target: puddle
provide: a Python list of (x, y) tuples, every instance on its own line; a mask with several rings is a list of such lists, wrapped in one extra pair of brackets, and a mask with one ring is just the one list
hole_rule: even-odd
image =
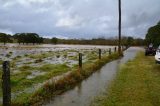
[(83, 81), (82, 82), (82, 83), (78, 85), (73, 89), (64, 93), (61, 95), (59, 95), (49, 102), (42, 106), (89, 106), (91, 102), (94, 98), (95, 97), (104, 92), (112, 79), (113, 79), (120, 64), (123, 64), (129, 60), (134, 58), (137, 52), (138, 51), (143, 49), (140, 48), (133, 47), (124, 52), (124, 57), (120, 59), (113, 61), (107, 64), (98, 71), (93, 74), (87, 79)]

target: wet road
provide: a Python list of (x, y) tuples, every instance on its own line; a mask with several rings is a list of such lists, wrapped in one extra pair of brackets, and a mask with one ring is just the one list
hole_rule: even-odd
[(121, 65), (119, 64), (123, 64), (129, 60), (134, 58), (137, 52), (143, 49), (136, 47), (132, 47), (125, 51), (124, 53), (124, 57), (120, 59), (113, 61), (107, 64), (98, 71), (93, 74), (87, 79), (83, 81), (82, 82), (82, 83), (78, 85), (73, 89), (64, 93), (63, 94), (56, 97), (48, 103), (43, 106), (89, 106), (92, 100), (97, 96), (105, 91), (107, 86), (108, 86), (110, 82), (115, 76), (119, 66)]

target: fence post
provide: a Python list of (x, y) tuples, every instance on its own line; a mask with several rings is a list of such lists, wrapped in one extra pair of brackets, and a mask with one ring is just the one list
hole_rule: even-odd
[(116, 53), (117, 49), (115, 46), (115, 51)]
[(82, 67), (82, 53), (79, 53), (79, 69), (83, 68)]
[(111, 55), (111, 48), (109, 48), (109, 55)]
[(2, 83), (3, 97), (3, 106), (10, 106), (11, 104), (11, 93), (10, 78), (10, 65), (9, 61), (4, 61), (3, 64), (3, 70), (2, 79)]
[(101, 59), (101, 49), (99, 49), (99, 59)]

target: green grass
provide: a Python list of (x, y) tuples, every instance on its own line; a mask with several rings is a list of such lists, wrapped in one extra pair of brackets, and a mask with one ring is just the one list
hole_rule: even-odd
[(37, 68), (40, 70), (45, 72), (49, 72), (44, 76), (48, 78), (46, 79), (52, 78), (54, 76), (59, 75), (68, 71), (70, 71), (74, 69), (72, 68), (73, 69), (69, 68), (66, 64), (56, 64), (58, 65), (51, 64), (47, 64), (43, 65), (44, 66)]
[[(11, 77), (12, 92), (23, 91), (23, 89), (25, 89), (33, 86), (33, 84), (41, 83), (53, 77), (69, 71), (71, 71), (71, 69), (67, 66), (64, 64), (56, 64), (58, 65), (51, 64), (48, 64), (44, 65), (40, 67), (35, 68), (35, 67), (24, 66), (20, 67), (20, 70), (23, 72), (14, 75), (12, 76)], [(17, 105), (23, 103), (24, 105), (27, 101), (25, 100), (28, 100), (28, 96), (29, 97), (33, 94), (27, 93), (23, 92), (25, 93), (23, 93), (17, 97), (12, 102)], [(32, 79), (26, 79), (26, 76), (31, 74), (31, 72), (33, 69), (38, 70), (40, 70), (44, 72), (48, 72), (44, 75), (40, 75)], [(31, 71), (28, 71), (29, 70)], [(17, 103), (19, 104), (16, 104)]]
[(138, 54), (134, 60), (128, 62), (124, 65), (121, 66), (120, 70), (117, 74), (117, 76), (110, 86), (104, 94), (96, 98), (92, 105), (93, 106), (160, 106), (160, 65), (155, 64), (155, 62), (154, 57), (149, 57), (151, 56), (146, 57), (143, 52), (139, 53)]
[[(11, 79), (12, 93), (19, 91), (23, 91), (25, 89), (33, 86), (33, 84), (41, 83), (55, 76), (59, 75), (68, 71), (71, 71), (71, 69), (67, 66), (64, 64), (56, 64), (58, 65), (50, 64), (46, 64), (39, 67), (33, 67), (25, 65), (20, 67), (19, 66), (20, 73), (15, 74), (11, 73)], [(40, 75), (32, 79), (27, 79), (26, 77), (31, 74), (32, 71), (36, 71), (34, 70), (39, 70), (43, 72), (46, 72), (46, 74), (42, 75)], [(32, 94), (28, 94), (24, 92), (23, 94), (19, 95), (19, 97), (18, 97), (12, 101), (15, 102), (20, 101), (18, 102), (24, 101), (22, 102), (26, 101), (26, 97), (30, 97), (28, 96)], [(0, 68), (0, 78), (2, 75), (2, 71)], [(0, 88), (0, 96), (2, 96), (2, 91), (1, 91), (2, 89)], [(0, 82), (0, 86), (1, 88), (2, 86)], [(0, 80), (1, 82), (1, 78)]]
[[(78, 67), (78, 65), (76, 64), (72, 66), (74, 67), (69, 67), (68, 68), (67, 63), (61, 64), (45, 64), (38, 67), (31, 66), (28, 64), (24, 64), (24, 65), (20, 67), (16, 67), (16, 62), (21, 61), (21, 59), (25, 57), (29, 57), (37, 60), (52, 56), (58, 54), (58, 52), (45, 52), (47, 53), (38, 54), (34, 54), (22, 56), (19, 56), (15, 57), (11, 63), (11, 68), (12, 66), (13, 70), (17, 70), (21, 72), (17, 73), (13, 73), (11, 70), (11, 79), (12, 93), (22, 91), (27, 88), (33, 87), (34, 83), (35, 84), (41, 83), (55, 76), (60, 75), (64, 73), (69, 71), (73, 71), (72, 74), (65, 78), (61, 80), (56, 84), (56, 88), (54, 88), (55, 92), (52, 93), (62, 92), (67, 90), (71, 88), (76, 85), (79, 81), (82, 81), (82, 79), (86, 78), (91, 74), (102, 66), (107, 62), (117, 58), (119, 57), (116, 53), (110, 56), (104, 56), (101, 60), (97, 59), (99, 54), (95, 53), (94, 54), (89, 52), (86, 53), (90, 55), (85, 56), (90, 59), (89, 60), (88, 62), (87, 60), (83, 66), (83, 71), (81, 74), (77, 73)], [(26, 105), (31, 102), (30, 99), (34, 99), (34, 97), (37, 97), (36, 94), (37, 92), (38, 97), (40, 97), (39, 94), (43, 93), (46, 97), (42, 97), (42, 100), (44, 98), (50, 97), (50, 95), (53, 89), (46, 90), (45, 93), (43, 90), (47, 89), (48, 85), (44, 85), (47, 86), (39, 90), (33, 94), (24, 92), (14, 99), (12, 101), (13, 105), (17, 106), (20, 105), (24, 104)], [(35, 78), (31, 79), (27, 79), (27, 76), (32, 74), (32, 71), (37, 71), (37, 70), (41, 72), (46, 72), (46, 74), (37, 76)], [(77, 52), (77, 56), (74, 56), (68, 57), (67, 54), (68, 51), (65, 51), (58, 55), (61, 56), (66, 55), (69, 59), (78, 61), (78, 54)], [(0, 88), (0, 96), (2, 96), (2, 93)], [(2, 73), (3, 72), (0, 72), (0, 76)], [(52, 85), (54, 84), (50, 85), (48, 86), (54, 86)], [(71, 49), (70, 52), (73, 52)], [(2, 87), (1, 83), (0, 86), (1, 87)]]
[(19, 67), (19, 70), (22, 72), (30, 70), (33, 70), (34, 68), (30, 66), (26, 65), (22, 65), (24, 66)]
[[(48, 72), (44, 75), (38, 76), (32, 79), (32, 80), (24, 78), (26, 77), (25, 73), (28, 71), (24, 71), (23, 73), (20, 73), (20, 75), (16, 75), (13, 77), (11, 77), (12, 88), (12, 92), (20, 91), (24, 91), (22, 90), (29, 87), (31, 87), (34, 85), (32, 84), (41, 83), (55, 76), (59, 75), (68, 71), (71, 71), (71, 69), (67, 66), (64, 64), (55, 65), (51, 64), (48, 64), (44, 65), (38, 68), (42, 70), (40, 71)], [(29, 98), (34, 94), (29, 93), (25, 93), (25, 92), (23, 93), (17, 97), (15, 98), (17, 99), (12, 100), (13, 105), (17, 106), (21, 106), (23, 104), (27, 105), (29, 101), (28, 102)]]
[(54, 52), (47, 52), (45, 53), (33, 54), (27, 55), (27, 57), (34, 59), (41, 59), (49, 57), (54, 56)]
[(47, 83), (37, 91), (34, 93), (32, 95), (29, 99), (31, 99), (27, 102), (29, 103), (22, 103), (22, 104), (39, 105), (50, 98), (59, 94), (63, 93), (63, 92), (68, 90), (72, 88), (77, 84), (83, 80), (84, 79), (90, 76), (93, 72), (98, 70), (99, 69), (105, 64), (110, 61), (111, 61), (120, 57), (121, 56), (117, 54), (119, 53), (115, 53), (109, 56), (105, 56), (100, 60), (98, 59), (94, 62), (90, 63), (86, 63), (83, 67), (81, 71), (77, 69), (73, 70), (69, 75), (65, 76), (61, 79), (58, 80), (58, 81), (51, 83)]

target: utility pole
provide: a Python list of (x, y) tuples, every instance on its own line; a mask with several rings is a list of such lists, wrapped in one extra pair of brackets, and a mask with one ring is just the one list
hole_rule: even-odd
[(119, 11), (119, 23), (118, 27), (119, 31), (119, 35), (118, 46), (118, 51), (120, 55), (121, 51), (121, 0), (119, 0), (118, 6), (119, 8), (118, 7)]

